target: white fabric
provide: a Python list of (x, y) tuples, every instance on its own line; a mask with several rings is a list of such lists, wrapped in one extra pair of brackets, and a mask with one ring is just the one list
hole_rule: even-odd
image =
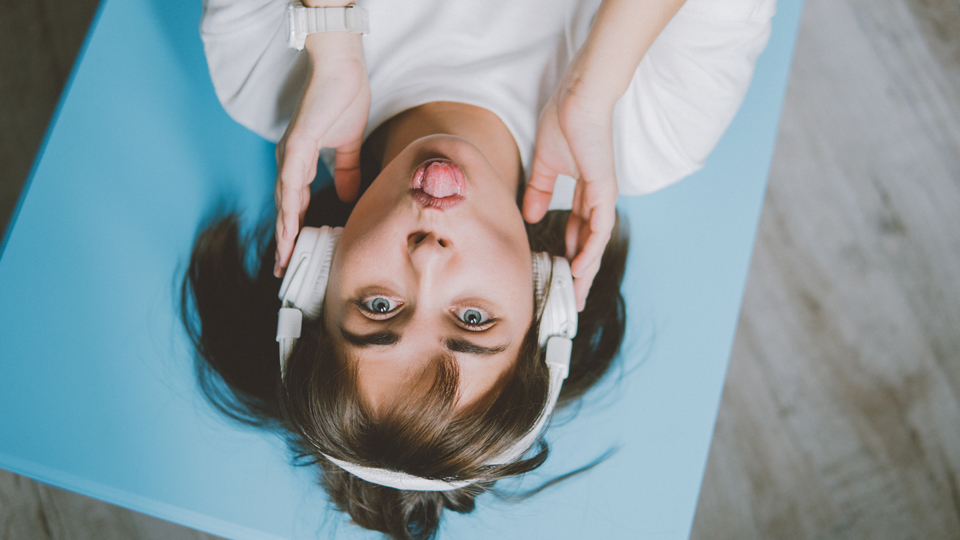
[[(372, 93), (372, 106), (366, 134), (400, 111), (431, 101), (456, 101), (480, 106), (495, 112), (513, 133), (529, 176), (539, 112), (557, 84), (569, 60), (586, 37), (599, 0), (485, 0), (479, 3), (442, 0), (357, 0), (368, 11), (370, 31), (363, 39)], [(755, 61), (767, 42), (776, 0), (688, 0), (649, 50), (615, 109), (614, 133), (617, 174), (621, 195), (637, 195), (663, 188), (700, 168), (740, 106), (752, 75)], [(307, 73), (307, 53), (286, 48), (285, 0), (205, 0), (200, 29), (216, 94), (229, 114), (240, 123), (271, 141), (280, 140), (296, 104)]]

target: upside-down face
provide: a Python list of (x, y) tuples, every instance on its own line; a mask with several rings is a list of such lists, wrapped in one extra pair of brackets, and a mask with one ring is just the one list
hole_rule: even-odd
[(376, 410), (420, 384), (430, 385), (437, 358), (445, 354), (457, 363), (459, 374), (458, 406), (469, 405), (488, 392), (504, 372), (513, 365), (534, 314), (530, 247), (513, 189), (501, 179), (487, 157), (470, 141), (453, 135), (433, 135), (414, 140), (387, 165), (358, 202), (346, 225), (333, 259), (324, 308), (326, 328), (357, 367), (361, 396)]

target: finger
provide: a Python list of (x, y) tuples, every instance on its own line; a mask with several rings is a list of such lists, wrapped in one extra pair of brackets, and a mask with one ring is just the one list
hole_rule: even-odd
[(619, 193), (618, 187), (614, 178), (607, 181), (584, 182), (583, 198), (581, 202), (583, 207), (592, 208), (600, 208), (604, 207), (611, 208), (615, 206)]
[(283, 217), (281, 213), (278, 212), (275, 235), (277, 247), (275, 254), (275, 263), (273, 272), (275, 277), (283, 277), (285, 269), (280, 264), (281, 252), (285, 251), (286, 247), (281, 236), (282, 227), (283, 227), (282, 221)]
[(577, 307), (578, 311), (583, 311), (590, 290), (595, 277), (600, 267), (600, 263), (598, 260), (593, 267), (592, 265), (583, 277), (575, 278), (573, 283), (575, 295), (577, 302)]
[(336, 152), (334, 172), (334, 180), (337, 193), (339, 198), (344, 202), (352, 202), (357, 199), (359, 192), (361, 179), (360, 168), (360, 155), (361, 141), (356, 141), (355, 143), (337, 148)]
[(584, 183), (578, 181), (575, 188), (573, 200), (565, 231), (565, 258), (572, 262), (579, 252), (579, 241), (581, 230), (585, 225), (585, 220), (582, 214), (582, 207), (581, 203)]
[[(286, 238), (281, 239), (282, 232), (286, 226), (284, 224), (286, 216), (282, 215), (278, 215), (278, 219), (277, 250), (275, 254), (275, 260), (274, 275), (279, 278), (283, 276), (289, 263), (290, 258), (295, 247), (295, 242)], [(309, 206), (310, 194), (309, 186), (304, 186), (301, 191), (301, 207), (298, 216), (298, 226), (305, 222), (305, 215)], [(283, 264), (280, 263), (283, 259)]]
[(305, 217), (309, 204), (311, 196), (309, 186), (304, 186), (301, 192), (301, 206), (300, 211), (298, 216), (300, 225), (305, 222)]
[(552, 198), (558, 174), (566, 174), (577, 179), (579, 173), (567, 142), (563, 135), (557, 122), (555, 105), (549, 104), (542, 111), (538, 126), (533, 164), (530, 179), (525, 190), (522, 205), (522, 212), (526, 220), (531, 223), (539, 222), (546, 213)]
[(293, 251), (294, 245), (293, 240), (283, 237), (283, 230), (285, 226), (283, 223), (283, 216), (278, 216), (277, 225), (277, 250), (275, 254), (275, 259), (274, 275), (277, 277), (283, 277)]
[(279, 176), (275, 185), (275, 202), (277, 214), (275, 229), (276, 248), (275, 255), (275, 263), (273, 273), (275, 277), (283, 277), (283, 269), (280, 265), (280, 258), (281, 252), (284, 248), (282, 236), (283, 224), (283, 212), (281, 207), (282, 189), (282, 183)]
[(540, 221), (546, 213), (551, 200), (557, 176), (556, 170), (544, 163), (538, 154), (534, 160), (534, 164), (530, 179), (525, 189), (522, 204), (522, 213), (526, 221), (530, 223), (535, 223)]
[(579, 240), (582, 228), (585, 227), (585, 222), (579, 214), (573, 212), (569, 215), (565, 233), (565, 258), (572, 264), (580, 252)]
[(301, 210), (304, 205), (304, 192), (309, 193), (309, 189), (307, 185), (296, 186), (291, 183), (281, 182), (280, 191), (280, 208), (278, 212), (277, 231), (277, 242), (279, 259), (278, 264), (280, 270), (286, 268), (292, 253), (294, 240), (299, 230)]
[(595, 256), (591, 253), (584, 251), (578, 257), (578, 272), (574, 275), (574, 279), (585, 278), (590, 278), (599, 268), (602, 263), (602, 251)]
[(304, 150), (296, 150), (287, 145), (288, 154), (278, 166), (278, 177), (275, 189), (275, 200), (278, 216), (287, 218), (280, 222), (278, 241), (283, 234), (283, 225), (289, 218), (288, 214), (300, 215), (302, 208), (304, 191), (309, 194), (309, 184), (315, 179), (319, 151), (309, 152), (305, 159), (303, 155)]
[[(280, 227), (280, 238), (277, 244), (277, 259), (274, 273), (276, 277), (283, 277), (284, 274), (289, 264), (295, 245), (296, 236), (298, 231), (297, 223), (298, 215), (294, 213), (292, 219), (286, 214), (283, 219), (284, 223)], [(288, 236), (282, 236), (285, 232)]]
[(309, 138), (291, 138), (284, 143), (282, 149), (278, 146), (277, 154), (278, 172), (278, 178), (285, 184), (293, 184), (297, 187), (311, 183), (316, 174), (317, 162), (319, 158), (319, 144), (317, 140)]
[(589, 235), (584, 239), (580, 238), (583, 242), (576, 257), (571, 263), (571, 270), (575, 278), (583, 275), (587, 268), (591, 266), (601, 258), (611, 235), (613, 225), (615, 221), (615, 207), (609, 209), (605, 208), (594, 210), (589, 221)]
[(576, 277), (584, 276), (592, 266), (598, 264), (603, 254), (606, 244), (609, 240), (609, 236), (595, 233), (590, 235), (586, 243), (576, 256), (571, 263), (571, 273)]
[(316, 172), (316, 159), (303, 159), (304, 154), (309, 155), (313, 152), (301, 143), (286, 141), (277, 148), (278, 166), (277, 182), (274, 191), (274, 197), (277, 207), (277, 244), (276, 261), (274, 265), (273, 274), (278, 277), (282, 276), (293, 252), (293, 241), (299, 229), (300, 217), (303, 205), (303, 192), (309, 193), (309, 184)]

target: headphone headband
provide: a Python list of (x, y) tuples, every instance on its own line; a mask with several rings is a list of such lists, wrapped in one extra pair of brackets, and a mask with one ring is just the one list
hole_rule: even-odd
[[(546, 348), (546, 361), (549, 372), (548, 400), (537, 421), (522, 439), (486, 464), (491, 465), (507, 464), (520, 459), (538, 440), (556, 404), (562, 385), (568, 374), (573, 339), (577, 331), (577, 313), (572, 273), (566, 259), (542, 253), (531, 253), (536, 304), (540, 311), (538, 333), (540, 346)], [(296, 339), (300, 337), (303, 317), (316, 318), (321, 313), (333, 256), (343, 228), (319, 228), (305, 227), (299, 235), (287, 273), (281, 285), (279, 296), (283, 304), (278, 314), (277, 340), (279, 344), (281, 376), (285, 376), (285, 365)], [(477, 480), (446, 481), (424, 478), (397, 471), (366, 467), (324, 455), (327, 459), (357, 477), (372, 483), (401, 490), (424, 491), (441, 491), (456, 490), (471, 484)]]

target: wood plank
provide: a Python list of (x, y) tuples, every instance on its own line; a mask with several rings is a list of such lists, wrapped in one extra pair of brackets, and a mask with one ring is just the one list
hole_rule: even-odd
[(0, 469), (0, 540), (32, 539), (39, 540), (52, 540), (53, 536), (47, 525), (44, 506), (39, 493), (39, 484), (29, 479)]
[(216, 540), (217, 537), (190, 529), (81, 495), (48, 486), (0, 469), (0, 540), (127, 540), (131, 539), (148, 540)]
[(960, 532), (960, 180), (960, 24), (960, 3), (936, 0), (807, 0), (769, 187), (734, 352), (691, 538), (959, 538)]

